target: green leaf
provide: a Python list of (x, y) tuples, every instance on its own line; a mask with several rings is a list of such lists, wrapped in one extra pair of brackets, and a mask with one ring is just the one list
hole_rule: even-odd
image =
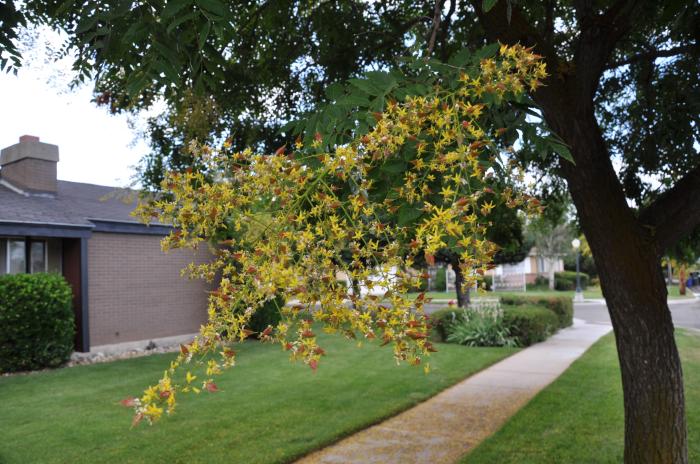
[(557, 143), (553, 143), (549, 145), (553, 151), (566, 160), (570, 162), (575, 165), (576, 164), (570, 151), (569, 148), (565, 145)]
[(422, 211), (409, 204), (403, 204), (400, 208), (398, 214), (398, 226), (404, 226), (409, 225), (415, 221), (423, 214)]
[(483, 47), (476, 52), (476, 56), (480, 59), (489, 58), (495, 56), (499, 49), (499, 43), (493, 43)]
[(131, 98), (135, 98), (146, 86), (149, 79), (148, 73), (144, 71), (141, 71), (136, 73), (132, 74), (126, 83), (126, 89), (128, 94)]
[(202, 27), (199, 34), (199, 39), (198, 41), (200, 50), (204, 47), (211, 27), (211, 23), (210, 22), (206, 22)]
[(482, 3), (482, 8), (484, 12), (488, 12), (489, 11), (494, 7), (498, 0), (483, 0)]
[(345, 105), (353, 107), (361, 107), (365, 108), (369, 106), (370, 102), (368, 98), (355, 93), (356, 94), (352, 94), (346, 95), (338, 100), (337, 103), (339, 105)]
[(169, 34), (177, 27), (181, 24), (197, 16), (198, 12), (194, 11), (187, 14), (181, 15), (175, 18), (167, 27), (166, 32)]
[(339, 83), (333, 83), (327, 87), (325, 91), (325, 95), (331, 100), (337, 100), (341, 98), (344, 94), (344, 86)]
[(196, 0), (197, 5), (208, 12), (216, 15), (221, 17), (225, 17), (228, 15), (228, 11), (224, 3), (217, 0)]
[(160, 15), (161, 20), (165, 20), (169, 19), (174, 16), (187, 5), (191, 5), (191, 0), (170, 0), (163, 9)]
[(373, 86), (384, 94), (388, 93), (399, 84), (397, 81), (391, 74), (381, 71), (372, 71), (365, 74), (365, 75)]
[(382, 94), (382, 90), (375, 87), (369, 79), (352, 78), (348, 81), (351, 85), (359, 89), (372, 96), (378, 96)]
[(401, 173), (406, 171), (407, 167), (406, 163), (400, 159), (391, 159), (383, 164), (380, 168), (383, 171), (391, 173)]
[(96, 23), (99, 18), (99, 15), (94, 15), (90, 16), (83, 17), (79, 22), (76, 27), (75, 33), (78, 34), (82, 33), (92, 28)]

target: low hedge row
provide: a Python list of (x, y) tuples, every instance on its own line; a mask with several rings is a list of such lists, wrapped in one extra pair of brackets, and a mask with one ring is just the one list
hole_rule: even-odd
[[(571, 291), (576, 289), (576, 272), (569, 271), (555, 272), (555, 290), (564, 291)], [(528, 284), (529, 290), (531, 286), (535, 288), (547, 286), (549, 282), (548, 277), (540, 275), (535, 280), (534, 284)], [(582, 290), (586, 290), (589, 285), (593, 283), (588, 274), (580, 273), (580, 282)]]
[(66, 281), (59, 274), (18, 274), (0, 276), (0, 372), (13, 372), (59, 366), (68, 360), (73, 350), (74, 328), (74, 316), (72, 308), (72, 292)]
[(504, 325), (509, 328), (510, 336), (514, 337), (519, 346), (527, 346), (545, 340), (559, 328), (559, 320), (556, 314), (545, 307), (533, 305), (515, 305), (513, 306), (504, 306), (503, 311)]
[(573, 301), (568, 297), (545, 297), (518, 295), (509, 295), (500, 297), (501, 304), (508, 306), (520, 306), (524, 305), (533, 306), (539, 306), (548, 309), (556, 315), (558, 319), (558, 328), (564, 328), (572, 325), (573, 321)]
[[(573, 322), (573, 304), (570, 298), (564, 297), (503, 296), (500, 300), (503, 311), (504, 324), (509, 330), (511, 336), (515, 338), (519, 346), (527, 346), (546, 339), (560, 328), (569, 327)], [(460, 317), (462, 309), (449, 307), (434, 312), (430, 317), (432, 329), (431, 338), (435, 341), (443, 342), (447, 340), (449, 326)]]
[[(565, 291), (576, 290), (576, 279), (577, 273), (574, 271), (563, 271), (555, 273), (555, 289), (558, 290)], [(588, 275), (582, 272), (578, 275), (580, 275), (580, 281), (581, 289), (584, 290), (588, 287), (590, 279)]]

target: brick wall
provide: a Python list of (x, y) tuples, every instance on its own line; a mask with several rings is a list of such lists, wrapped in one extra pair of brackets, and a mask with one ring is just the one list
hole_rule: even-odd
[(24, 189), (48, 192), (56, 192), (57, 188), (57, 162), (31, 158), (24, 158), (22, 159), (2, 166), (1, 177), (17, 187)]
[(197, 280), (188, 280), (180, 275), (180, 270), (191, 261), (207, 259), (208, 252), (203, 249), (197, 253), (187, 250), (173, 250), (166, 254), (160, 250), (160, 236), (104, 233), (93, 233), (88, 242), (88, 287), (90, 342), (91, 346), (149, 339), (197, 332), (200, 324), (206, 321), (207, 283)]

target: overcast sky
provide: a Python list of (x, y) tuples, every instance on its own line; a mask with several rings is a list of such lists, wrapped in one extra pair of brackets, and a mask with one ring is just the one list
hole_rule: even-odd
[(133, 167), (147, 150), (146, 144), (140, 140), (135, 143), (137, 133), (129, 128), (127, 116), (111, 116), (106, 109), (97, 107), (91, 100), (91, 86), (87, 85), (71, 91), (69, 87), (71, 76), (69, 60), (55, 62), (46, 58), (46, 49), (53, 43), (60, 43), (56, 34), (49, 31), (42, 31), (26, 52), (24, 64), (17, 75), (0, 73), (0, 149), (17, 143), (19, 136), (26, 134), (38, 136), (44, 142), (59, 145), (58, 179), (114, 186), (126, 186), (134, 173)]

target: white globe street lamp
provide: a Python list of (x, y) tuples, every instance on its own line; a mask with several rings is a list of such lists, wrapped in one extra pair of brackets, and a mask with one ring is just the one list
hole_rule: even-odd
[(571, 244), (574, 249), (576, 253), (576, 290), (574, 300), (576, 302), (581, 302), (584, 300), (582, 290), (580, 284), (580, 253), (579, 249), (582, 242), (577, 238), (572, 240)]

